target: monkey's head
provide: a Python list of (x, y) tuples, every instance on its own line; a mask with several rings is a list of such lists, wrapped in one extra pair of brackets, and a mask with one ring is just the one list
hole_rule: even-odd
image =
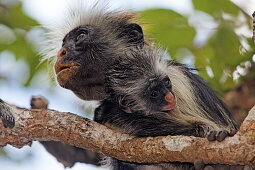
[(176, 99), (174, 94), (172, 90), (172, 85), (170, 80), (169, 77), (155, 76), (157, 77), (151, 77), (147, 79), (146, 79), (144, 83), (140, 89), (140, 93), (131, 95), (130, 94), (120, 95), (117, 98), (120, 108), (127, 113), (132, 113), (136, 111), (142, 111), (143, 113), (150, 114), (157, 114), (161, 112), (167, 112), (175, 108), (177, 103), (176, 104)]
[(133, 16), (127, 13), (110, 11), (100, 6), (103, 4), (97, 4), (90, 8), (86, 8), (86, 4), (82, 4), (73, 9), (72, 9), (67, 21), (60, 26), (50, 27), (50, 31), (48, 34), (48, 46), (43, 53), (48, 57), (56, 56), (55, 65), (55, 71), (58, 83), (63, 87), (71, 90), (80, 98), (88, 100), (96, 100), (103, 99), (105, 94), (104, 87), (104, 75), (105, 70), (115, 59), (117, 57), (125, 58), (127, 53), (130, 53), (135, 50), (144, 46), (144, 38), (142, 28), (137, 24), (130, 22)]
[(166, 61), (162, 59), (161, 53), (151, 49), (147, 47), (142, 48), (139, 52), (133, 52), (131, 56), (127, 58), (118, 60), (111, 66), (107, 70), (105, 83), (107, 95), (114, 100), (119, 103), (120, 108), (124, 111), (128, 113), (132, 113), (135, 111), (141, 111), (146, 114), (152, 114), (162, 112), (169, 111), (175, 108), (176, 104), (176, 100), (175, 95), (172, 89), (172, 84), (167, 74), (167, 68)]
[(176, 104), (176, 101), (175, 96), (172, 90), (172, 85), (170, 80), (168, 76), (164, 77), (160, 76), (156, 76), (158, 77), (153, 77), (146, 80), (143, 91), (144, 92), (140, 94), (143, 101), (148, 109), (152, 111), (153, 113), (161, 111), (169, 111), (175, 108)]

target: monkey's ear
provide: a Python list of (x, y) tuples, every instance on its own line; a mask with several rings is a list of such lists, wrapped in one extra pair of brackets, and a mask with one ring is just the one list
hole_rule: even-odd
[(131, 30), (135, 30), (143, 35), (143, 31), (141, 26), (135, 23), (131, 23), (130, 22), (129, 27)]
[(144, 36), (143, 31), (141, 26), (135, 23), (130, 23), (129, 26), (129, 31), (127, 35), (129, 36), (129, 42), (130, 42), (134, 43), (138, 45), (142, 45), (143, 47), (144, 43)]
[(143, 31), (140, 25), (139, 25), (135, 23), (129, 23), (125, 25), (124, 24), (119, 35), (119, 38), (123, 37), (127, 38), (127, 42), (137, 46), (141, 46), (141, 48), (144, 44), (144, 36)]
[(132, 113), (132, 111), (131, 107), (128, 106), (128, 104), (125, 99), (125, 96), (119, 96), (118, 99), (118, 101), (120, 109), (127, 113)]

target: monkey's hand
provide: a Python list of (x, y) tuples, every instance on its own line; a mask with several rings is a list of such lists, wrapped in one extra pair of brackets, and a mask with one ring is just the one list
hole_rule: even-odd
[(0, 117), (2, 120), (3, 124), (5, 128), (13, 128), (15, 125), (15, 118), (11, 112), (10, 108), (9, 107), (4, 101), (0, 99)]
[[(206, 165), (203, 160), (199, 159), (196, 159), (194, 163), (194, 168), (191, 169), (200, 170), (210, 170), (225, 169), (242, 170), (250, 170), (249, 167), (244, 166), (240, 165), (235, 165), (229, 166), (231, 165), (214, 164)], [(215, 130), (207, 128), (207, 130), (205, 136), (208, 140), (209, 141), (214, 141), (216, 140), (220, 142), (224, 140), (227, 136), (234, 136), (237, 131), (237, 130), (233, 128), (229, 130), (224, 129), (220, 130)]]
[(207, 137), (208, 141), (214, 141), (216, 140), (220, 142), (224, 140), (227, 136), (234, 136), (237, 130), (236, 129), (232, 129), (228, 131), (228, 130), (223, 129), (221, 130), (208, 130), (207, 134), (206, 135), (206, 139)]

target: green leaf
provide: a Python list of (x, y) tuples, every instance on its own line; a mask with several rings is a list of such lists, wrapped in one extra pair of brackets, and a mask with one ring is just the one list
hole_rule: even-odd
[(240, 10), (238, 8), (234, 3), (228, 0), (193, 0), (193, 4), (195, 8), (195, 9), (203, 11), (214, 16), (218, 16), (222, 14), (223, 12), (226, 13), (233, 14), (231, 15), (237, 16)]
[(3, 157), (7, 157), (7, 154), (1, 147), (0, 152), (0, 156)]
[(232, 73), (238, 64), (242, 61), (247, 60), (247, 58), (245, 58), (240, 54), (239, 50), (241, 46), (240, 41), (238, 37), (230, 26), (225, 24), (222, 24), (214, 35), (209, 41), (208, 44), (209, 45), (213, 48), (215, 53), (215, 57), (211, 60), (210, 61), (212, 69), (217, 80), (220, 80), (224, 74), (223, 71), (227, 72)]
[(14, 30), (16, 39), (13, 43), (9, 44), (0, 44), (0, 52), (5, 50), (10, 51), (15, 55), (17, 59), (24, 59), (27, 63), (29, 67), (30, 72), (29, 77), (25, 85), (29, 85), (30, 81), (38, 69), (38, 66), (40, 62), (39, 60), (39, 56), (37, 55), (35, 49), (34, 51), (33, 46), (26, 38), (26, 34), (25, 30), (24, 32), (20, 30)]
[(231, 76), (237, 65), (241, 62), (250, 59), (242, 55), (241, 55), (239, 50), (241, 45), (239, 38), (236, 34), (233, 29), (233, 25), (225, 21), (226, 22), (221, 22), (219, 26), (212, 36), (204, 47), (200, 48), (193, 48), (192, 51), (196, 57), (195, 62), (196, 67), (200, 68), (201, 67), (210, 66), (213, 72), (214, 77), (212, 78), (204, 73), (200, 74), (211, 83), (218, 91), (222, 91), (227, 90), (234, 87), (235, 83)]
[(149, 35), (155, 42), (160, 44), (167, 48), (169, 53), (175, 59), (175, 55), (178, 49), (181, 48), (190, 47), (194, 38), (195, 34), (195, 32), (194, 28), (190, 27), (188, 24), (187, 18), (186, 18), (179, 14), (171, 10), (163, 9), (149, 9), (151, 10), (147, 10), (140, 12), (141, 16), (141, 22), (144, 23), (148, 23), (150, 24), (145, 24), (143, 25), (145, 32), (145, 34)]
[(221, 60), (222, 63), (226, 63), (228, 65), (235, 66), (242, 61), (243, 58), (240, 53), (239, 50), (241, 46), (239, 38), (236, 34), (231, 26), (226, 24), (224, 24), (220, 26), (217, 31), (214, 35), (209, 41), (209, 45), (211, 45), (214, 49), (218, 60)]
[(20, 3), (17, 5), (5, 7), (8, 9), (0, 11), (0, 23), (6, 25), (11, 28), (21, 28), (27, 30), (31, 29), (32, 26), (37, 26), (38, 24), (35, 20), (31, 18), (24, 14), (21, 3)]
[(0, 37), (1, 38), (2, 38), (0, 42), (0, 52), (3, 51), (9, 51), (13, 53), (16, 57), (18, 59), (23, 59), (27, 62), (29, 69), (30, 72), (29, 77), (25, 85), (29, 85), (30, 81), (37, 71), (42, 68), (38, 67), (38, 66), (40, 62), (37, 53), (34, 48), (33, 44), (27, 40), (27, 32), (35, 26), (39, 24), (34, 20), (27, 16), (22, 9), (22, 7), (21, 3), (18, 3), (18, 5), (11, 6), (7, 6), (0, 11), (0, 23), (4, 25), (7, 29), (10, 29), (9, 33), (13, 33), (14, 39), (12, 36), (12, 41), (7, 41), (8, 39), (9, 38), (4, 36)]

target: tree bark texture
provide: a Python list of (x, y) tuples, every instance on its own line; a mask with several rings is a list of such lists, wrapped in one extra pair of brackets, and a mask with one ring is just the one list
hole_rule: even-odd
[(25, 145), (30, 145), (32, 141), (58, 141), (78, 147), (91, 150), (104, 155), (131, 162), (144, 163), (152, 163), (171, 162), (175, 161), (182, 162), (193, 162), (198, 159), (203, 159), (205, 163), (215, 164), (248, 165), (255, 168), (255, 107), (251, 110), (235, 136), (226, 138), (223, 142), (211, 142), (204, 138), (181, 136), (163, 136), (155, 137), (137, 138), (115, 131), (93, 121), (71, 113), (67, 113), (44, 109), (22, 109), (12, 105), (8, 105), (15, 118), (15, 127), (11, 129), (4, 127), (0, 120), (0, 145), (3, 146), (9, 144), (19, 148)]

